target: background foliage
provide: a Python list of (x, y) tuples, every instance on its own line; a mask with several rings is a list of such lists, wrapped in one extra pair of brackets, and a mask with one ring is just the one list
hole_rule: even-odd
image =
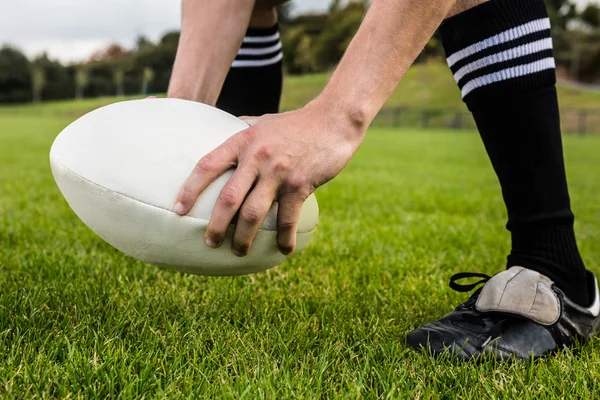
[[(144, 36), (138, 37), (135, 48), (127, 49), (115, 43), (95, 53), (85, 63), (64, 65), (43, 54), (30, 60), (17, 49), (8, 45), (0, 48), (0, 103), (9, 103), (132, 94), (164, 93), (168, 86), (171, 70), (178, 44), (179, 32), (168, 32), (156, 44)], [(280, 7), (280, 19), (285, 67), (287, 74), (303, 74), (329, 71), (336, 65), (357, 30), (368, 7), (369, 1), (365, 0), (346, 2), (335, 0), (327, 13), (320, 14), (295, 15), (290, 5)], [(560, 77), (588, 83), (600, 81), (600, 5), (591, 4), (579, 11), (570, 0), (546, 0), (553, 24), (553, 33)], [(439, 38), (434, 35), (416, 62), (444, 57)]]

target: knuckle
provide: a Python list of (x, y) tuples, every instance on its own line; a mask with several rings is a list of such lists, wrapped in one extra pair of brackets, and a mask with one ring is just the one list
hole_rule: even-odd
[(206, 155), (199, 160), (196, 165), (196, 170), (201, 173), (206, 172), (210, 172), (214, 170), (215, 168), (215, 163), (213, 157), (210, 155)]
[(239, 134), (242, 140), (247, 144), (251, 143), (255, 138), (257, 133), (256, 134), (256, 129), (252, 127), (250, 127), (240, 132)]
[(186, 185), (182, 186), (178, 195), (178, 200), (183, 202), (187, 201), (188, 198), (192, 196), (193, 192), (191, 188), (188, 184), (184, 184)]
[(254, 206), (249, 205), (242, 208), (240, 215), (242, 219), (251, 224), (256, 224), (262, 222), (260, 221), (261, 217), (261, 214), (258, 208)]
[(222, 205), (223, 206), (227, 208), (231, 208), (236, 206), (238, 202), (238, 196), (237, 192), (233, 187), (229, 186), (225, 186), (222, 190), (220, 196), (220, 201)]
[(289, 162), (283, 161), (278, 161), (273, 164), (272, 168), (272, 172), (276, 175), (283, 175), (288, 171), (290, 170), (290, 166)]
[(295, 194), (305, 199), (309, 196), (311, 192), (311, 188), (308, 180), (305, 176), (297, 175), (291, 177), (287, 179), (284, 185), (286, 192)]
[[(222, 147), (225, 152), (231, 154), (237, 154), (239, 146), (237, 142), (236, 143), (236, 138), (237, 137), (233, 136), (222, 144)], [(231, 163), (228, 163), (230, 167), (235, 166), (235, 163), (229, 162)]]
[(255, 158), (261, 161), (265, 161), (271, 159), (272, 155), (272, 150), (270, 146), (266, 144), (263, 144), (257, 148), (254, 154)]
[(279, 222), (277, 227), (278, 231), (283, 232), (288, 232), (294, 230), (296, 225), (293, 221), (289, 220), (287, 221), (281, 221)]

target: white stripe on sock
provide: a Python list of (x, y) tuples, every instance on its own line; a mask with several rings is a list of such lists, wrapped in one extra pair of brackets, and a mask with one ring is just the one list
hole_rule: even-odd
[(278, 43), (272, 46), (264, 48), (240, 48), (238, 52), (238, 55), (255, 55), (253, 56), (264, 55), (269, 54), (279, 50), (281, 50), (282, 46), (281, 42), (278, 42)]
[(245, 36), (243, 40), (244, 43), (262, 43), (271, 42), (280, 39), (280, 34), (281, 33), (277, 32), (276, 33), (269, 36)]
[(533, 54), (544, 50), (551, 49), (553, 46), (551, 38), (546, 38), (533, 42), (529, 43), (495, 54), (479, 59), (459, 69), (454, 75), (455, 79), (457, 83), (466, 75), (487, 66), (511, 60), (527, 55)]
[(532, 33), (550, 29), (550, 18), (544, 18), (536, 20), (530, 22), (505, 31), (479, 42), (469, 46), (451, 55), (446, 59), (450, 67), (460, 60), (485, 49), (496, 45), (508, 42)]
[(545, 70), (555, 68), (555, 61), (553, 57), (549, 57), (544, 59), (527, 64), (525, 64), (509, 68), (473, 79), (463, 86), (461, 92), (463, 98), (475, 89), (494, 83), (539, 72)]
[(262, 67), (272, 65), (277, 63), (283, 59), (283, 53), (281, 52), (275, 56), (271, 58), (263, 60), (235, 60), (232, 64), (232, 68), (256, 67)]

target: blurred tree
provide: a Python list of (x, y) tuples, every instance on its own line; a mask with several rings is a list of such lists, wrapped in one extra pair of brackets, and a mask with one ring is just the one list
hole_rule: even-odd
[(325, 28), (328, 23), (328, 14), (309, 14), (305, 15), (300, 15), (294, 18), (293, 26), (302, 26), (307, 34), (311, 36), (317, 36), (321, 34)]
[(180, 35), (180, 31), (172, 31), (174, 32), (169, 32), (162, 37), (159, 42), (160, 46), (163, 46), (168, 48), (177, 49), (178, 44)]
[(172, 68), (177, 50), (179, 38), (179, 32), (169, 32), (160, 39), (157, 45), (135, 53), (133, 64), (133, 68), (140, 82), (136, 89), (136, 93), (143, 84), (143, 72), (145, 68), (149, 68), (153, 71), (152, 84), (152, 92), (163, 92), (167, 91)]
[[(173, 31), (165, 34), (155, 44), (144, 36), (138, 36), (134, 49), (130, 50), (115, 43), (94, 53), (84, 66), (77, 64), (64, 66), (43, 54), (30, 63), (24, 55), (14, 48), (4, 47), (0, 49), (0, 102), (20, 102), (70, 98), (75, 91), (77, 98), (88, 97), (113, 95), (163, 92), (167, 90), (179, 40), (179, 32)], [(297, 15), (292, 12), (292, 6), (288, 3), (279, 8), (285, 69), (290, 75), (330, 70), (339, 62), (361, 22), (370, 2), (366, 0), (334, 0), (328, 12)], [(578, 11), (574, 0), (545, 0), (553, 26), (554, 52), (563, 76), (587, 82), (600, 81), (600, 5), (590, 4)], [(417, 62), (444, 57), (441, 42), (438, 34), (430, 40), (418, 58)]]
[(43, 65), (37, 64), (32, 64), (31, 73), (32, 84), (33, 96), (33, 102), (37, 104), (41, 102), (42, 96), (42, 92), (46, 83), (45, 69), (44, 69)]
[(312, 72), (316, 70), (313, 56), (312, 51), (312, 45), (313, 39), (308, 35), (304, 34), (300, 36), (297, 48), (295, 54), (296, 64), (299, 68), (299, 72), (304, 73), (308, 73)]
[(344, 8), (341, 4), (341, 0), (337, 0), (332, 3), (327, 23), (324, 29), (315, 41), (313, 45), (314, 59), (316, 66), (319, 70), (324, 70), (331, 67), (337, 63), (345, 52), (350, 41), (358, 29), (367, 10), (369, 3), (366, 1), (361, 1), (349, 2)]
[(149, 39), (142, 35), (143, 36), (139, 36), (136, 40), (136, 48), (135, 46), (136, 51), (141, 51), (152, 48), (154, 45)]
[(417, 58), (415, 62), (424, 62), (430, 59), (435, 58), (442, 60), (445, 58), (445, 54), (443, 48), (440, 35), (436, 33), (428, 42)]
[(593, 29), (600, 29), (600, 4), (589, 3), (581, 13), (580, 12), (579, 18), (588, 28)]
[(289, 2), (287, 2), (277, 7), (278, 20), (280, 25), (285, 27), (293, 22), (293, 17), (292, 13), (293, 9), (293, 4)]
[(569, 43), (568, 51), (557, 53), (557, 57), (561, 65), (567, 67), (571, 79), (584, 82), (592, 82), (600, 80), (600, 30), (593, 33), (589, 33), (583, 30), (570, 30), (564, 34), (564, 40)]
[(0, 102), (28, 102), (32, 100), (31, 77), (31, 72), (30, 63), (26, 56), (16, 49), (9, 46), (0, 47)]
[(69, 69), (57, 61), (49, 59), (47, 53), (43, 53), (30, 62), (34, 66), (43, 68), (44, 72), (44, 85), (40, 97), (45, 101), (50, 100), (67, 99), (73, 97), (74, 87), (73, 77), (69, 73)]
[(84, 95), (85, 88), (89, 85), (90, 81), (90, 75), (88, 67), (82, 65), (77, 68), (75, 72), (76, 94), (76, 99), (80, 100), (83, 99)]
[(117, 44), (111, 44), (104, 49), (94, 52), (90, 58), (89, 57), (88, 63), (92, 63), (106, 61), (112, 61), (121, 60), (129, 56), (130, 52), (121, 46)]
[[(299, 47), (301, 43), (307, 39), (310, 41), (310, 37), (306, 34), (304, 26), (300, 25), (295, 25), (288, 28), (282, 38), (282, 46), (284, 57), (284, 65), (287, 72), (293, 74), (310, 72), (312, 68), (306, 68), (306, 59), (305, 54), (299, 55)], [(308, 51), (311, 58), (310, 49)]]
[(570, 0), (545, 0), (549, 16), (551, 20), (554, 36), (557, 37), (561, 33), (567, 30), (569, 23), (577, 17), (577, 13), (576, 4)]

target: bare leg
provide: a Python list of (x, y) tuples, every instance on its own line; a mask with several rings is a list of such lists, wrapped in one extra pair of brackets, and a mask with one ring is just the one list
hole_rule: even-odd
[(209, 104), (215, 104), (228, 71), (242, 42), (245, 33), (249, 24), (255, 3), (255, 0), (226, 0), (212, 1), (182, 0), (182, 28), (180, 40), (168, 92), (169, 97), (174, 97), (197, 101)]
[(281, 44), (278, 36), (277, 15), (275, 6), (282, 1), (257, 1), (252, 13), (250, 25), (237, 56), (234, 61), (224, 83), (217, 103), (217, 107), (236, 116), (257, 116), (276, 113), (279, 111), (283, 77), (282, 68), (282, 53)]

